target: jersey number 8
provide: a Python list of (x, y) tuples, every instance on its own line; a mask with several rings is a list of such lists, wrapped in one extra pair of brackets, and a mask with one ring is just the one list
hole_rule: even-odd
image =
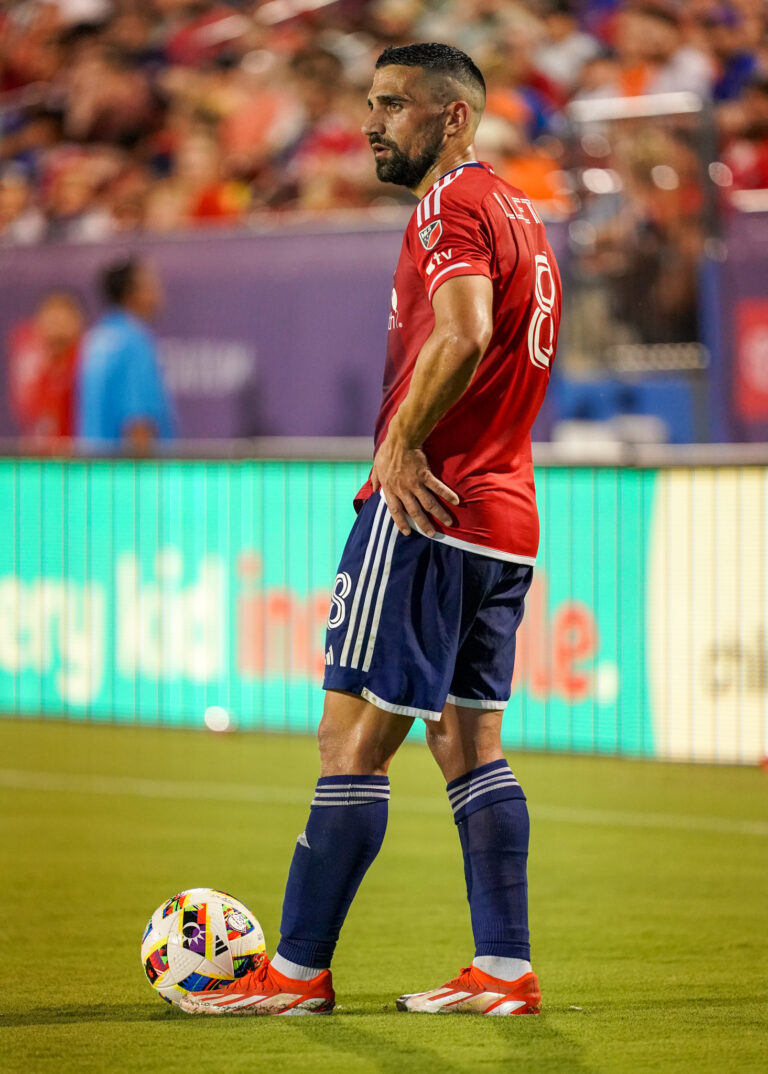
[(331, 597), (331, 609), (327, 623), (328, 629), (334, 629), (342, 624), (346, 616), (346, 604), (345, 599), (351, 591), (352, 583), (350, 575), (346, 572), (341, 572), (336, 576)]
[(554, 353), (554, 329), (553, 312), (556, 293), (554, 277), (546, 254), (535, 254), (535, 297), (536, 305), (531, 318), (528, 331), (528, 351), (531, 362), (538, 368), (545, 369), (549, 368)]

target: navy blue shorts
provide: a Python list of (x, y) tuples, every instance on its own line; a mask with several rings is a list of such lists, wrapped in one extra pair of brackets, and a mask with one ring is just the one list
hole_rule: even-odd
[(477, 709), (504, 709), (510, 695), (515, 655), (515, 634), (523, 614), (525, 597), (532, 581), (532, 566), (492, 558), (413, 533), (406, 537), (398, 532), (382, 497), (375, 494), (363, 506), (350, 533), (335, 580), (326, 637), (326, 664), (323, 688), (358, 694), (386, 711), (439, 721), (446, 701)]

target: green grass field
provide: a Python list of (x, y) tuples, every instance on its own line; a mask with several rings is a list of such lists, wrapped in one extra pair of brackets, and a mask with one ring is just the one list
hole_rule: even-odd
[(534, 755), (513, 758), (513, 767), (527, 791), (532, 813), (531, 900), (534, 963), (543, 984), (545, 1011), (540, 1018), (434, 1018), (396, 1013), (393, 999), (402, 991), (435, 986), (471, 959), (472, 949), (457, 838), (436, 767), (420, 745), (406, 746), (391, 768), (392, 800), (388, 837), (353, 906), (334, 967), (339, 1010), (326, 1019), (195, 1019), (163, 1004), (146, 983), (138, 956), (142, 928), (155, 906), (179, 889), (203, 884), (230, 890), (256, 910), (272, 951), (277, 935), (282, 889), (295, 838), (303, 828), (316, 772), (315, 744), (308, 739), (0, 721), (1, 854), (4, 984), (0, 1013), (0, 1072), (33, 1074), (107, 1071), (211, 1074), (260, 1071), (401, 1074), (412, 1072), (606, 1072), (746, 1072), (768, 1070), (768, 772)]

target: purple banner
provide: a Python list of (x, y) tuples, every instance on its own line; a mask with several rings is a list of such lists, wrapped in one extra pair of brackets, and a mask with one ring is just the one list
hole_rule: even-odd
[[(161, 276), (166, 294), (166, 307), (156, 326), (164, 368), (175, 400), (183, 438), (238, 437), (257, 435), (304, 436), (370, 436), (379, 404), (392, 279), (407, 216), (394, 223), (356, 231), (281, 231), (247, 234), (200, 234), (186, 238), (0, 249), (0, 329), (7, 383), (9, 341), (20, 324), (29, 319), (41, 295), (53, 288), (69, 287), (78, 293), (92, 318), (98, 314), (97, 275), (106, 264), (129, 251), (149, 256)], [(0, 394), (0, 436), (18, 433), (7, 390)], [(559, 254), (563, 248), (564, 228), (550, 226), (550, 238)]]

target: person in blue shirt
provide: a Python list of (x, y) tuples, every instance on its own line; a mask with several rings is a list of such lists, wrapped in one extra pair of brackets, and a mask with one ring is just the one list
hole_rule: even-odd
[(78, 373), (77, 394), (77, 431), (80, 438), (140, 454), (149, 453), (156, 441), (175, 437), (175, 416), (158, 360), (156, 340), (149, 326), (160, 312), (163, 299), (160, 281), (150, 264), (136, 257), (129, 257), (109, 265), (101, 275), (101, 290), (108, 309), (84, 337)]

